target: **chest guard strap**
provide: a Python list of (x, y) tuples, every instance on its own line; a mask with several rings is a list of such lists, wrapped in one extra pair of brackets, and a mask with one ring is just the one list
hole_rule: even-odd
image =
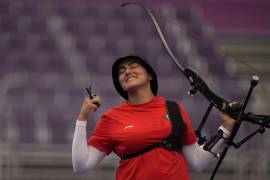
[(173, 101), (170, 101), (166, 100), (166, 105), (167, 111), (172, 128), (172, 131), (170, 135), (161, 142), (156, 143), (149, 146), (145, 148), (134, 153), (128, 154), (121, 156), (122, 161), (123, 160), (127, 159), (132, 158), (145, 153), (154, 149), (154, 148), (161, 147), (161, 146), (169, 150), (173, 151), (177, 151), (181, 153), (183, 148), (183, 143), (185, 127), (183, 119), (180, 110), (179, 112), (179, 107), (177, 103)]

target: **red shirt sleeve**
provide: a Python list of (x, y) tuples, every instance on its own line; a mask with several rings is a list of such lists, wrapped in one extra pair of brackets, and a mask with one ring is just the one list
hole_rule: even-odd
[(104, 152), (108, 154), (113, 150), (113, 144), (112, 139), (110, 133), (110, 125), (109, 120), (104, 114), (99, 120), (97, 123), (95, 128), (90, 138), (89, 138), (87, 143), (92, 146), (93, 146), (99, 150)]
[(178, 102), (180, 109), (181, 113), (186, 129), (185, 127), (184, 140), (183, 145), (188, 145), (193, 144), (197, 142), (197, 139), (193, 129), (192, 126), (190, 119), (188, 115), (183, 106), (179, 103)]

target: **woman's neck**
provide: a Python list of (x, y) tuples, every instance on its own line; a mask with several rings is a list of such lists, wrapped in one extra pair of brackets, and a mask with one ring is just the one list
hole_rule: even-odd
[(151, 92), (153, 91), (148, 92), (148, 91), (145, 92), (144, 90), (143, 92), (129, 93), (128, 98), (128, 104), (132, 104), (134, 105), (139, 104), (143, 104), (150, 101), (155, 97), (153, 93)]

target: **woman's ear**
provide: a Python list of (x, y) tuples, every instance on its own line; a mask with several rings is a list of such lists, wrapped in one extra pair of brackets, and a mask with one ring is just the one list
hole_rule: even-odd
[(153, 77), (150, 73), (149, 76), (149, 78), (147, 79), (152, 80), (153, 78)]

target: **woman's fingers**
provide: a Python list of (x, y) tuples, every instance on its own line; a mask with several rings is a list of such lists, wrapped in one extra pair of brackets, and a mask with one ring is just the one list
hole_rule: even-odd
[(229, 130), (232, 129), (235, 123), (235, 120), (230, 117), (224, 113), (220, 113), (220, 116), (222, 121), (222, 125)]
[(94, 96), (91, 100), (89, 97), (85, 98), (85, 99), (82, 105), (79, 115), (79, 120), (84, 120), (85, 122), (88, 118), (90, 112), (92, 109), (95, 113), (96, 112), (101, 104), (101, 100), (100, 96)]

